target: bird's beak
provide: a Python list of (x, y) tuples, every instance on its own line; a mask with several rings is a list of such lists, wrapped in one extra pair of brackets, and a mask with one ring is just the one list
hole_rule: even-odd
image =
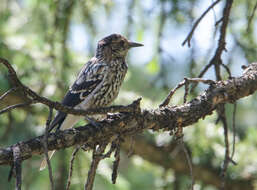
[(144, 46), (143, 44), (138, 43), (129, 41), (129, 48), (137, 47)]

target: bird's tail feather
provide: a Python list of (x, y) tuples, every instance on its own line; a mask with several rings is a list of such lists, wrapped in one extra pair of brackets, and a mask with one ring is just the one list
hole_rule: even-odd
[[(44, 158), (41, 163), (39, 171), (40, 170), (41, 171), (45, 169), (46, 168), (47, 162), (46, 158)], [(51, 159), (55, 152), (55, 150), (51, 151), (49, 151), (48, 154), (49, 161)]]
[[(73, 127), (80, 119), (82, 117), (78, 116), (72, 115), (67, 115), (67, 118), (66, 116), (63, 122), (62, 120), (61, 129), (65, 129)], [(40, 169), (39, 170), (41, 171), (46, 168), (47, 162), (46, 160), (45, 157), (41, 163)], [(55, 152), (55, 150), (51, 151), (49, 151), (48, 154), (49, 160), (51, 159)]]

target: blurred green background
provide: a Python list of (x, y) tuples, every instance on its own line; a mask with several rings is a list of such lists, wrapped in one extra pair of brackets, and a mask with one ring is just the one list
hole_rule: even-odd
[[(210, 11), (200, 24), (194, 35), (191, 48), (181, 45), (196, 19), (204, 12), (213, 1), (209, 0), (94, 0), (0, 0), (0, 57), (8, 59), (15, 69), (22, 82), (40, 94), (53, 100), (60, 101), (70, 85), (74, 80), (80, 68), (93, 56), (98, 40), (112, 33), (121, 33), (129, 39), (145, 44), (143, 48), (131, 50), (128, 56), (129, 71), (115, 104), (128, 104), (138, 97), (143, 96), (142, 107), (148, 109), (157, 107), (173, 87), (185, 77), (195, 77), (213, 56), (219, 37), (219, 25), (215, 28), (215, 23), (221, 18), (224, 5), (224, 0)], [(174, 144), (171, 136), (165, 132), (154, 133), (148, 130), (135, 139), (136, 150), (134, 155), (128, 158), (126, 148), (123, 149), (116, 186), (111, 184), (112, 162), (113, 158), (102, 161), (99, 166), (94, 186), (95, 190), (105, 189), (110, 190), (177, 190), (188, 189), (191, 182), (190, 174), (185, 156), (178, 157), (182, 151), (173, 148), (171, 153), (169, 147)], [(224, 144), (223, 129), (221, 123), (215, 124), (218, 115), (213, 114), (184, 130), (184, 140), (190, 151), (196, 175), (196, 181), (195, 190), (216, 190), (221, 182), (219, 177), (224, 156)], [(241, 99), (237, 104), (236, 125), (236, 148), (234, 160), (239, 164), (235, 166), (229, 165), (227, 179), (228, 183), (237, 184), (239, 188), (243, 183), (253, 184), (257, 190), (257, 138), (256, 95)], [(229, 66), (234, 77), (242, 74), (241, 65), (256, 61), (256, 51), (257, 43), (255, 37), (257, 33), (256, 17), (253, 17), (252, 23), (248, 26), (250, 16), (256, 3), (251, 0), (237, 0), (233, 4), (228, 30), (226, 52), (222, 55), (223, 63)], [(18, 109), (0, 116), (0, 147), (6, 147), (19, 141), (32, 138), (43, 133), (48, 113), (47, 107), (38, 104), (22, 109)], [(37, 156), (23, 162), (23, 189), (50, 189), (50, 183), (47, 170), (38, 172), (41, 157)], [(58, 151), (52, 160), (55, 188), (59, 190), (65, 189), (68, 174), (69, 162), (73, 148)], [(83, 189), (91, 159), (91, 153), (80, 151), (75, 161), (71, 189)], [(7, 182), (9, 167), (0, 165), (0, 189), (14, 189), (15, 181)], [(19, 92), (15, 92), (0, 102), (0, 108), (26, 100)], [(7, 70), (0, 64), (0, 95), (11, 87), (8, 80)], [(232, 119), (233, 105), (227, 104), (226, 109), (229, 125), (229, 139), (232, 143)], [(173, 98), (171, 104), (182, 104), (184, 89), (180, 89)], [(191, 99), (208, 87), (204, 85), (199, 85), (194, 93), (190, 94)], [(215, 79), (214, 69), (210, 69), (203, 78)], [(227, 73), (222, 69), (223, 79), (227, 79)], [(211, 172), (215, 177), (209, 177), (206, 171)], [(129, 139), (125, 144), (130, 145)], [(152, 154), (148, 155), (144, 151)]]

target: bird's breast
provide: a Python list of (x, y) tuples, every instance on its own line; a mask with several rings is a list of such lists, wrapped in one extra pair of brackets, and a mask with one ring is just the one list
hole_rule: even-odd
[(106, 78), (103, 82), (102, 88), (94, 95), (95, 102), (95, 106), (99, 107), (106, 106), (112, 103), (116, 97), (117, 97), (121, 86), (124, 80), (125, 76), (127, 72), (127, 66), (125, 62), (124, 63), (116, 64), (109, 68), (108, 73)]

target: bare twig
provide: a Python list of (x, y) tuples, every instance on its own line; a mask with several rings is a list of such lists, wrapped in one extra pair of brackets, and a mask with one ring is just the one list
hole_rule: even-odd
[(217, 49), (214, 56), (210, 62), (215, 66), (215, 70), (216, 78), (217, 80), (221, 80), (220, 69), (220, 64), (222, 64), (221, 56), (223, 51), (227, 49), (225, 48), (226, 42), (225, 43), (226, 36), (226, 32), (229, 20), (229, 16), (230, 16), (231, 9), (233, 2), (233, 0), (227, 0), (225, 6), (223, 10), (223, 15), (222, 24), (220, 30), (220, 36)]
[(13, 147), (13, 151), (14, 169), (16, 177), (16, 186), (15, 190), (21, 190), (22, 178), (21, 173), (22, 175), (21, 161), (22, 161), (20, 157), (21, 151), (18, 143), (17, 145)]
[(183, 139), (181, 144), (180, 142), (180, 144), (185, 155), (187, 160), (188, 166), (190, 171), (191, 181), (191, 185), (190, 189), (193, 190), (194, 188), (195, 181), (193, 171), (193, 166), (191, 158), (187, 149), (183, 141)]
[(225, 107), (223, 103), (222, 106), (221, 104), (217, 110), (219, 117), (223, 124), (224, 132), (225, 149), (225, 156), (223, 165), (221, 174), (222, 180), (221, 188), (222, 190), (225, 189), (225, 182), (226, 172), (230, 161), (229, 154), (229, 145), (228, 132), (228, 128), (227, 121), (225, 113)]
[(181, 125), (183, 120), (181, 119), (183, 118), (179, 118), (177, 122), (178, 122), (178, 125), (176, 133), (175, 132), (176, 141), (179, 146), (183, 151), (186, 157), (187, 162), (190, 170), (191, 181), (191, 185), (190, 190), (193, 190), (194, 188), (195, 181), (194, 178), (193, 171), (192, 162), (187, 149), (185, 146), (183, 139), (184, 134), (183, 133), (183, 127)]
[(113, 150), (114, 152), (117, 146), (117, 142), (116, 141), (118, 140), (114, 140), (111, 145), (111, 146), (109, 150), (106, 154), (102, 155), (102, 159), (109, 158), (113, 152)]
[(211, 4), (201, 16), (197, 19), (192, 28), (190, 32), (184, 41), (183, 40), (182, 46), (183, 46), (187, 43), (188, 43), (188, 47), (192, 46), (191, 45), (190, 42), (192, 38), (194, 32), (200, 22), (204, 17), (214, 6), (220, 2), (220, 0), (217, 0)]
[(186, 103), (189, 89), (189, 84), (187, 78), (183, 79), (185, 80), (185, 88), (184, 99), (184, 103)]
[(116, 149), (114, 157), (115, 157), (115, 161), (113, 163), (112, 179), (112, 183), (115, 184), (116, 182), (118, 170), (118, 168), (120, 160), (120, 151), (121, 141), (120, 136), (117, 140)]
[[(222, 21), (222, 25), (220, 29), (220, 37), (218, 42), (218, 46), (216, 50), (215, 54), (211, 60), (204, 68), (200, 73), (198, 76), (200, 78), (207, 72), (210, 67), (214, 65), (215, 69), (216, 78), (217, 80), (221, 80), (220, 69), (220, 65), (222, 65), (223, 64), (221, 58), (222, 52), (227, 49), (225, 47), (226, 41), (225, 43), (227, 24), (228, 26), (229, 17), (233, 1), (234, 0), (227, 0), (225, 6), (223, 10), (223, 16), (221, 20), (219, 21)], [(197, 85), (196, 83), (192, 88), (191, 91), (193, 91)], [(225, 69), (227, 69), (226, 66)]]
[(51, 184), (51, 189), (54, 190), (54, 184), (52, 172), (52, 169), (48, 154), (48, 141), (47, 143), (48, 137), (48, 133), (50, 124), (52, 119), (52, 114), (53, 110), (54, 109), (50, 108), (49, 113), (48, 120), (47, 118), (45, 131), (43, 143), (44, 147), (44, 151), (46, 162), (48, 167), (49, 177)]
[(70, 165), (68, 179), (66, 187), (66, 190), (69, 190), (70, 189), (71, 179), (73, 171), (73, 163), (77, 154), (81, 147), (79, 146), (77, 147), (76, 147), (72, 154), (71, 160), (70, 161)]
[(4, 113), (8, 112), (16, 108), (19, 108), (27, 106), (36, 103), (33, 101), (27, 101), (29, 102), (21, 103), (9, 106), (1, 110), (0, 111), (0, 115)]
[(176, 90), (180, 88), (185, 84), (185, 80), (184, 80), (178, 84), (175, 88), (170, 91), (168, 95), (165, 99), (159, 106), (159, 107), (163, 107), (169, 104), (170, 101), (173, 95), (176, 91)]
[(18, 88), (15, 87), (10, 89), (0, 96), (0, 101), (6, 97), (8, 95), (13, 92), (17, 90)]
[(8, 181), (9, 183), (12, 177), (14, 172), (14, 163), (12, 163), (10, 169), (8, 176)]
[(223, 21), (223, 17), (222, 17), (217, 21), (215, 23), (215, 27), (216, 27)]
[(235, 151), (235, 143), (236, 129), (235, 123), (236, 117), (237, 103), (237, 102), (234, 103), (233, 114), (232, 122), (233, 134), (233, 138), (232, 151), (231, 156), (230, 157), (232, 161), (233, 159), (233, 158)]
[(247, 32), (251, 31), (250, 30), (250, 27), (255, 14), (257, 7), (257, 2), (256, 2), (252, 12), (248, 19)]
[(94, 150), (92, 154), (92, 160), (90, 170), (88, 171), (88, 175), (86, 183), (84, 189), (87, 190), (92, 190), (95, 177), (96, 173), (96, 170), (99, 163), (102, 158), (102, 155), (107, 145), (107, 143), (104, 143), (100, 145), (96, 148)]
[(232, 79), (232, 76), (230, 70), (227, 65), (226, 65), (223, 63), (221, 63), (221, 66), (223, 66), (228, 74), (230, 79), (231, 77)]
[[(186, 83), (190, 82), (193, 83), (197, 83), (201, 82), (205, 84), (212, 85), (216, 84), (215, 83), (213, 80), (198, 78), (185, 78), (183, 81), (178, 84), (175, 88), (170, 91), (168, 95), (165, 99), (159, 106), (159, 107), (163, 107), (169, 104), (170, 101), (175, 92), (180, 88), (185, 85), (187, 85)], [(186, 93), (185, 92), (184, 100), (185, 102), (186, 97), (188, 92)], [(188, 87), (185, 87), (187, 90), (188, 91)]]

